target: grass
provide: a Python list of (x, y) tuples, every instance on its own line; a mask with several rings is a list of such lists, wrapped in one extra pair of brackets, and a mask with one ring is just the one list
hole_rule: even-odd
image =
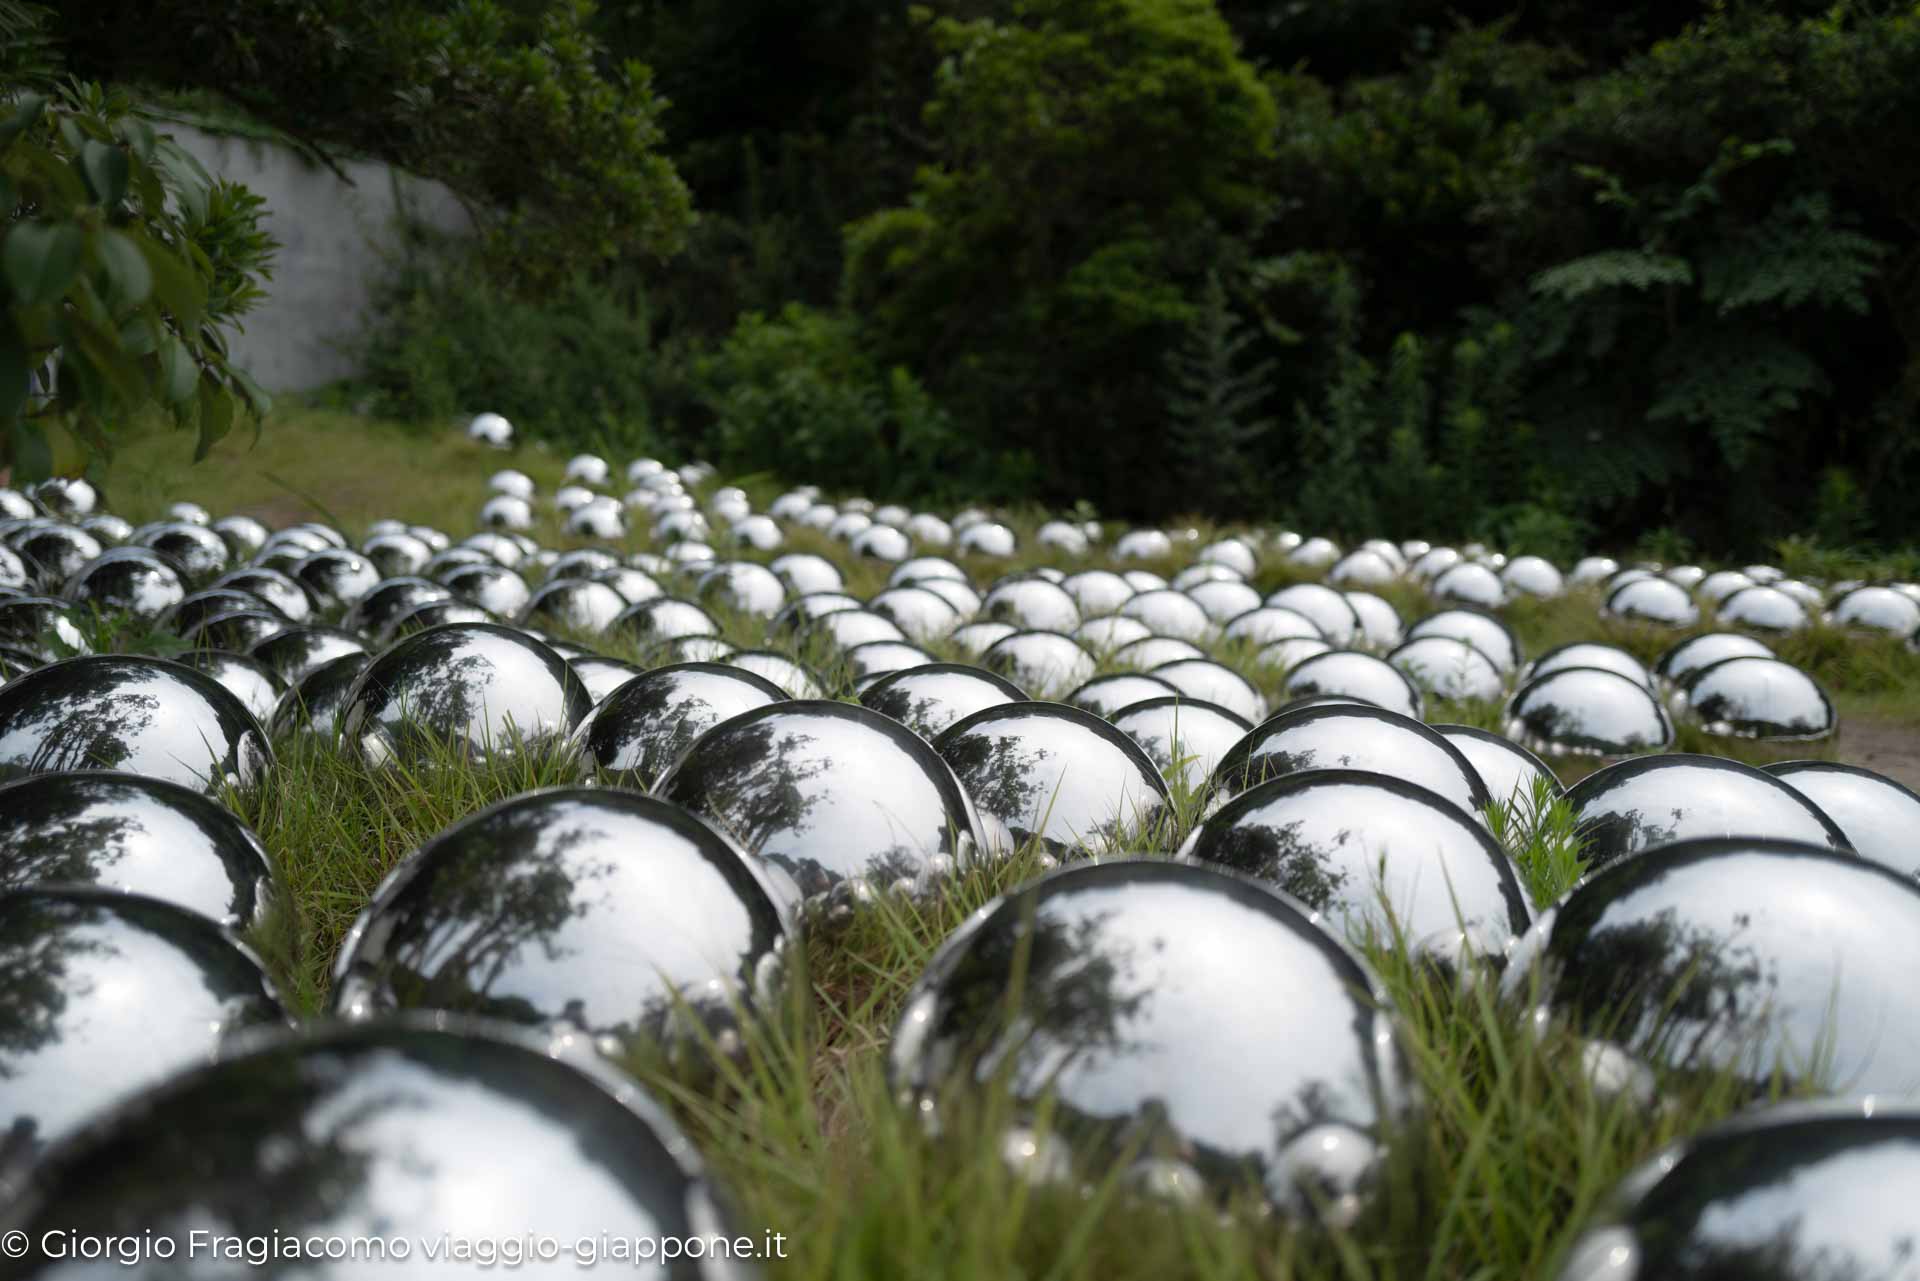
[[(1364, 951), (1384, 985), (1423, 1104), (1394, 1134), (1374, 1208), (1348, 1230), (1294, 1229), (1242, 1201), (1224, 1208), (1141, 1198), (1110, 1166), (1049, 1183), (1020, 1178), (1005, 1157), (1010, 1126), (1034, 1157), (1060, 1151), (1044, 1108), (1028, 1117), (997, 1089), (953, 1098), (935, 1135), (896, 1100), (885, 1073), (889, 1035), (914, 981), (943, 939), (975, 910), (1034, 875), (1044, 860), (1032, 849), (968, 870), (932, 900), (881, 899), (841, 929), (809, 933), (782, 1006), (765, 1013), (739, 1054), (696, 1079), (660, 1061), (628, 1064), (679, 1116), (732, 1195), (747, 1230), (785, 1233), (790, 1253), (768, 1268), (775, 1277), (1082, 1278), (1486, 1278), (1545, 1277), (1621, 1176), (1661, 1147), (1751, 1101), (1730, 1078), (1660, 1074), (1650, 1102), (1597, 1087), (1581, 1068), (1582, 1045), (1560, 1029), (1538, 1029), (1485, 971), (1449, 977), (1410, 957), (1391, 935), (1366, 939)], [(293, 1006), (310, 1017), (326, 1009), (333, 957), (357, 914), (394, 863), (429, 836), (489, 803), (531, 788), (574, 780), (574, 766), (558, 752), (467, 768), (453, 747), (402, 767), (371, 773), (329, 745), (282, 742), (275, 783), (243, 809), (278, 864), (294, 927), (260, 943)], [(318, 410), (292, 410), (274, 420), (257, 449), (231, 440), (195, 468), (183, 436), (136, 437), (115, 464), (112, 502), (127, 517), (147, 520), (181, 497), (277, 520), (332, 519), (356, 535), (373, 519), (394, 514), (465, 534), (492, 470), (518, 466), (550, 493), (564, 461), (533, 449), (505, 455), (471, 446), (451, 430), (425, 434)], [(1850, 713), (1920, 727), (1920, 656), (1820, 629), (1780, 644), (1783, 654), (1811, 668)], [(1544, 791), (1492, 810), (1490, 826), (1514, 857), (1536, 906), (1553, 902), (1583, 870), (1569, 809)], [(1676, 638), (1600, 621), (1590, 595), (1517, 606), (1507, 616), (1531, 654), (1568, 638), (1608, 638), (1649, 659)], [(1181, 790), (1149, 853), (1171, 850), (1199, 818), (1204, 799)], [(884, 585), (888, 565), (853, 562), (847, 590), (864, 598)], [(1679, 746), (1761, 759), (1774, 749), (1689, 735)], [(761, 648), (760, 622), (716, 610), (727, 639)], [(1435, 717), (1498, 726), (1497, 708), (1437, 707)], [(1382, 591), (1409, 618), (1432, 608), (1412, 587)], [(783, 551), (841, 552), (821, 535), (799, 532)], [(641, 658), (630, 641), (610, 635), (592, 643), (614, 657)], [(845, 686), (827, 654), (803, 654), (833, 689)], [(1251, 673), (1270, 702), (1283, 698), (1278, 673)], [(551, 545), (569, 545), (550, 524), (536, 534)], [(950, 643), (933, 642), (936, 656), (965, 659)], [(1282, 569), (1262, 576), (1263, 591), (1290, 576)], [(1051, 562), (1030, 553), (1012, 568)], [(1010, 568), (979, 564), (976, 579)], [(1142, 565), (1169, 576), (1178, 563)], [(1196, 1061), (1194, 1072), (1234, 1069)], [(756, 503), (775, 491), (758, 480)]]

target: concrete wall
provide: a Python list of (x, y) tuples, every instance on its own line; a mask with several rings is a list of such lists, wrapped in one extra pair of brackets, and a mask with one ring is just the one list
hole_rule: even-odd
[(265, 225), (281, 243), (266, 299), (243, 319), (245, 328), (231, 340), (233, 358), (271, 392), (307, 389), (350, 376), (355, 370), (343, 343), (351, 342), (363, 323), (375, 283), (383, 269), (382, 249), (397, 244), (395, 212), (404, 206), (414, 218), (446, 231), (470, 231), (470, 219), (447, 188), (374, 162), (340, 162), (351, 183), (288, 148), (169, 123), (164, 129), (212, 173), (242, 183), (266, 200)]

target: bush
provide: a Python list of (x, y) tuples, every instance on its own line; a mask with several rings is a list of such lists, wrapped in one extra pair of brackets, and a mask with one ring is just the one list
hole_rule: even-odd
[(717, 351), (699, 364), (698, 383), (715, 428), (705, 441), (726, 464), (751, 471), (775, 466), (781, 474), (874, 496), (991, 498), (1021, 494), (1031, 482), (1031, 463), (1017, 454), (995, 461), (961, 437), (954, 422), (905, 367), (875, 362), (852, 316), (791, 304), (773, 318), (750, 311)]
[(647, 310), (636, 286), (605, 277), (572, 276), (536, 300), (511, 292), (472, 267), (468, 248), (416, 232), (408, 255), (395, 261), (356, 356), (378, 411), (405, 419), (431, 421), (484, 410), (503, 413), (524, 436), (568, 448), (598, 448), (622, 455), (642, 452), (656, 444), (652, 394), (661, 359), (652, 347)]

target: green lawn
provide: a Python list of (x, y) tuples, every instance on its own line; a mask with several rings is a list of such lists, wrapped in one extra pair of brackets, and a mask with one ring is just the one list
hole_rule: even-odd
[[(999, 1153), (1005, 1098), (956, 1101), (958, 1119), (935, 1140), (895, 1103), (884, 1078), (884, 1047), (905, 993), (940, 940), (973, 909), (1034, 871), (1032, 852), (965, 877), (934, 903), (886, 901), (842, 930), (811, 935), (786, 1009), (772, 1013), (743, 1058), (699, 1079), (653, 1064), (630, 1065), (674, 1104), (750, 1225), (787, 1234), (791, 1256), (769, 1269), (778, 1277), (1071, 1278), (1104, 1281), (1173, 1277), (1528, 1278), (1545, 1274), (1620, 1175), (1673, 1137), (1704, 1125), (1744, 1102), (1725, 1080), (1665, 1079), (1653, 1109), (1589, 1089), (1566, 1036), (1530, 1033), (1487, 978), (1452, 981), (1413, 963), (1387, 942), (1368, 949), (1389, 991), (1426, 1104), (1417, 1121), (1397, 1137), (1375, 1213), (1349, 1234), (1292, 1232), (1241, 1205), (1226, 1213), (1141, 1200), (1103, 1170), (1064, 1185), (1029, 1187), (1009, 1172)], [(469, 445), (451, 428), (428, 434), (308, 409), (278, 415), (256, 449), (241, 434), (194, 467), (184, 435), (136, 438), (115, 462), (111, 495), (118, 510), (139, 521), (181, 497), (278, 521), (330, 518), (352, 533), (389, 514), (467, 534), (489, 473), (504, 465), (528, 471), (549, 493), (565, 460), (535, 450), (501, 454)], [(439, 761), (374, 779), (328, 750), (285, 747), (276, 781), (248, 815), (277, 861), (294, 903), (292, 921), (258, 941), (304, 1013), (324, 1008), (329, 963), (342, 935), (391, 864), (428, 835), (493, 800), (574, 776), (558, 758), (472, 772)], [(1898, 647), (1819, 631), (1781, 646), (1832, 690), (1847, 714), (1920, 740), (1920, 657)], [(1529, 653), (1575, 636), (1613, 639), (1649, 659), (1675, 637), (1602, 624), (1590, 594), (1510, 611)], [(1543, 905), (1569, 884), (1578, 867), (1564, 806), (1503, 825), (1509, 843)], [(1194, 798), (1182, 797), (1177, 821), (1153, 835), (1155, 854), (1173, 847), (1194, 819)], [(1682, 746), (1764, 760), (1780, 753), (1689, 736)], [(848, 589), (865, 596), (885, 580), (886, 566), (855, 564)], [(1410, 588), (1385, 592), (1409, 619), (1430, 608)], [(753, 637), (744, 619), (723, 620), (735, 640)], [(824, 540), (802, 535), (788, 548), (828, 550)], [(1788, 754), (1845, 754), (1842, 742)], [(1194, 1072), (1233, 1071), (1233, 1065), (1195, 1061)], [(1268, 590), (1286, 576), (1270, 571), (1256, 584)], [(977, 579), (1005, 568), (974, 564)], [(1457, 710), (1489, 724), (1489, 711)]]

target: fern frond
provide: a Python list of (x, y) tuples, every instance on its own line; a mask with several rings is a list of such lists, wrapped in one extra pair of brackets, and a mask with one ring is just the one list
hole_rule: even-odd
[(1683, 259), (1642, 250), (1605, 250), (1574, 259), (1536, 274), (1529, 284), (1533, 292), (1572, 301), (1601, 290), (1624, 287), (1644, 292), (1658, 285), (1691, 285), (1694, 279), (1691, 266)]

